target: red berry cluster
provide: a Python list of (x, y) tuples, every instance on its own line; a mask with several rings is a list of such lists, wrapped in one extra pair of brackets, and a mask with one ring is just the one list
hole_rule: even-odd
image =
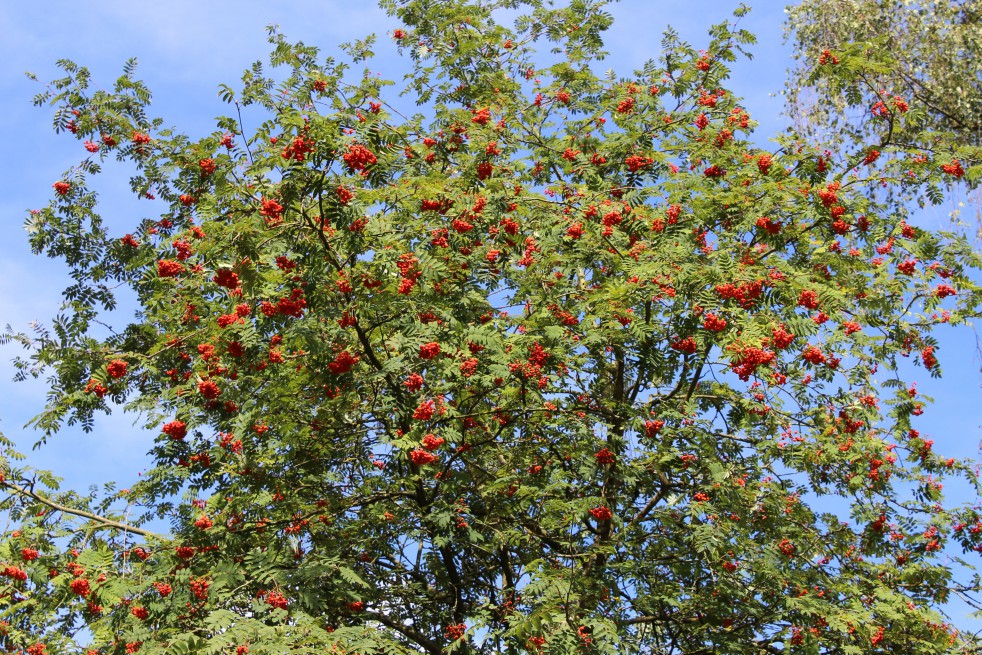
[(370, 166), (377, 162), (376, 156), (364, 146), (359, 144), (354, 144), (349, 146), (348, 152), (343, 155), (342, 158), (346, 165), (351, 171), (358, 172), (363, 172)]
[(72, 592), (83, 598), (87, 597), (91, 592), (89, 580), (85, 578), (75, 578), (68, 584)]
[(769, 365), (775, 358), (775, 353), (755, 347), (749, 346), (741, 349), (736, 359), (731, 362), (730, 367), (738, 376), (743, 381), (748, 381), (750, 376), (754, 375), (759, 367)]
[(666, 423), (662, 420), (648, 420), (644, 422), (645, 436), (649, 438), (653, 438), (657, 436)]
[(596, 453), (595, 453), (594, 457), (598, 464), (605, 466), (614, 464), (616, 461), (616, 455), (607, 448), (604, 448)]
[(160, 277), (176, 277), (185, 271), (185, 267), (180, 262), (167, 259), (158, 260), (157, 267), (157, 272)]
[(347, 374), (360, 359), (357, 355), (353, 355), (346, 350), (337, 354), (332, 362), (328, 363), (328, 370), (335, 375)]
[(177, 420), (175, 420), (165, 424), (162, 428), (163, 433), (168, 435), (173, 440), (183, 440), (187, 433), (187, 427), (185, 422)]
[(240, 284), (238, 275), (230, 269), (226, 268), (223, 268), (218, 270), (211, 280), (217, 285), (231, 289), (236, 289)]
[(612, 512), (608, 507), (602, 506), (600, 507), (596, 507), (589, 510), (590, 514), (596, 519), (600, 521), (604, 521), (612, 519)]
[(282, 220), (282, 214), (285, 208), (273, 199), (264, 198), (261, 202), (260, 211), (260, 215), (266, 218), (267, 225), (272, 226), (278, 225)]
[(677, 340), (670, 344), (671, 348), (685, 354), (692, 354), (696, 352), (699, 346), (692, 336)]
[(441, 349), (439, 343), (435, 342), (430, 342), (420, 346), (419, 351), (419, 355), (421, 359), (428, 360), (432, 359), (441, 353)]
[[(210, 583), (206, 578), (192, 578), (189, 583), (190, 590), (195, 597), (200, 600), (206, 600), (208, 596)], [(269, 601), (267, 595), (267, 603)]]
[(761, 295), (763, 288), (764, 280), (754, 280), (756, 281), (742, 283), (735, 285), (731, 283), (720, 284), (715, 287), (715, 291), (720, 298), (733, 300), (743, 308), (748, 309), (754, 305)]
[(819, 58), (819, 64), (822, 65), (830, 64), (835, 65), (839, 63), (839, 59), (834, 55), (832, 54), (830, 50), (826, 49), (822, 51), (822, 52)]
[(818, 309), (819, 305), (819, 301), (818, 294), (812, 290), (802, 290), (797, 301), (797, 305), (812, 310)]
[(466, 631), (466, 624), (461, 623), (450, 625), (445, 627), (444, 633), (446, 638), (451, 641), (458, 641), (463, 637)]
[(410, 452), (410, 459), (416, 466), (424, 466), (432, 463), (438, 460), (438, 456), (426, 450), (417, 448)]
[(424, 449), (428, 451), (434, 451), (444, 444), (445, 440), (444, 439), (433, 434), (427, 434), (422, 438), (421, 444)]
[(727, 326), (727, 322), (724, 318), (712, 313), (707, 313), (704, 318), (703, 327), (710, 331), (718, 332), (724, 330)]
[(211, 400), (216, 399), (222, 392), (221, 390), (215, 382), (211, 380), (203, 380), (198, 383), (198, 392), (205, 398)]
[(633, 155), (625, 158), (625, 164), (630, 172), (635, 172), (648, 167), (654, 163), (654, 158), (637, 155)]
[(954, 160), (950, 163), (941, 166), (942, 171), (957, 178), (960, 178), (964, 176), (964, 170), (959, 160)]
[(266, 591), (264, 590), (259, 592), (259, 597), (263, 598), (267, 604), (274, 608), (287, 610), (288, 604), (288, 599), (277, 591)]
[(770, 235), (776, 235), (781, 231), (782, 225), (779, 220), (775, 220), (765, 217), (757, 218), (756, 225), (757, 227), (762, 229)]
[(281, 154), (283, 158), (293, 160), (297, 162), (304, 162), (307, 155), (315, 150), (315, 142), (311, 139), (306, 138), (303, 136), (297, 136), (284, 149)]
[(107, 372), (113, 379), (118, 379), (126, 375), (127, 369), (127, 362), (118, 359), (111, 362), (107, 365)]
[(435, 412), (435, 404), (433, 400), (427, 400), (420, 403), (415, 410), (412, 417), (417, 420), (427, 420), (431, 419)]

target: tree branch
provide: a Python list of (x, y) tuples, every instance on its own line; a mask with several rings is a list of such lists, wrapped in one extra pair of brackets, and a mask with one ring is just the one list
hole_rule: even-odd
[(68, 507), (55, 502), (43, 496), (32, 490), (24, 488), (6, 480), (1, 480), (0, 485), (20, 495), (29, 497), (57, 511), (91, 520), (96, 522), (109, 529), (115, 529), (147, 537), (154, 537), (160, 539), (167, 539), (167, 537), (150, 531), (126, 524), (92, 513), (82, 510)]

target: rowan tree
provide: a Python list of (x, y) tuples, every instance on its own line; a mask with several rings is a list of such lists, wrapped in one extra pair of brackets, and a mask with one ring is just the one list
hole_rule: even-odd
[[(88, 70), (68, 61), (35, 102), (54, 108), (54, 128), (85, 147), (81, 161), (54, 184), (51, 202), (27, 218), (32, 247), (69, 265), (73, 279), (52, 329), (8, 336), (30, 349), (17, 363), (21, 376), (49, 376), (50, 399), (33, 425), (55, 443), (60, 428), (122, 405), (158, 434), (147, 474), (125, 492), (80, 496), (6, 451), (1, 463), (9, 525), (1, 541), (3, 649), (31, 653), (731, 653), (973, 653), (978, 643), (945, 620), (944, 605), (955, 593), (971, 598), (978, 581), (957, 579), (951, 554), (972, 566), (982, 545), (974, 462), (946, 458), (927, 437), (931, 403), (916, 390), (916, 379), (940, 374), (945, 355), (934, 331), (979, 315), (978, 258), (963, 238), (916, 227), (906, 202), (928, 186), (955, 184), (975, 164), (944, 151), (908, 151), (900, 142), (824, 153), (792, 134), (776, 134), (772, 150), (750, 145), (756, 122), (724, 86), (729, 65), (754, 37), (730, 23), (713, 26), (704, 52), (667, 33), (661, 58), (626, 77), (594, 73), (611, 18), (600, 0), (574, 0), (562, 8), (535, 0), (381, 1), (402, 26), (390, 34), (412, 66), (403, 93), (421, 105), (417, 116), (401, 113), (386, 81), (358, 70), (372, 56), (373, 38), (348, 44), (337, 59), (271, 30), (271, 65), (247, 69), (241, 88), (220, 87), (231, 108), (212, 134), (194, 140), (150, 116), (149, 93), (129, 63), (113, 88), (96, 88)], [(91, 178), (136, 167), (130, 184), (154, 216), (115, 232), (100, 217)], [(135, 298), (134, 318), (107, 334), (99, 324), (121, 287)], [(863, 66), (862, 55), (832, 52), (812, 62), (826, 76)], [(948, 479), (963, 485), (962, 504), (943, 498)]]

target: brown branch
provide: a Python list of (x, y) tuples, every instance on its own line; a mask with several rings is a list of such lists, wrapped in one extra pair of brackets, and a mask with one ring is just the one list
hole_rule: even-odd
[(403, 635), (423, 648), (426, 652), (438, 655), (442, 652), (441, 645), (435, 641), (425, 636), (411, 627), (405, 625), (393, 620), (385, 614), (379, 613), (367, 613), (370, 618), (395, 631)]
[(115, 529), (147, 537), (154, 537), (160, 539), (168, 539), (165, 536), (146, 530), (129, 525), (92, 513), (83, 510), (71, 508), (57, 503), (43, 496), (32, 490), (26, 489), (4, 479), (0, 485), (9, 489), (20, 495), (29, 497), (57, 511), (91, 520), (96, 522), (109, 529)]
[(659, 471), (658, 473), (662, 485), (657, 494), (649, 500), (647, 504), (633, 517), (625, 527), (625, 531), (637, 524), (645, 518), (664, 497), (666, 489), (671, 487), (670, 482), (664, 472)]

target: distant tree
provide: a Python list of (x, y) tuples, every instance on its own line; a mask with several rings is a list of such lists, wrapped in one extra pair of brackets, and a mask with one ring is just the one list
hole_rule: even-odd
[[(940, 374), (943, 351), (933, 329), (979, 316), (978, 258), (964, 239), (909, 225), (907, 203), (884, 200), (882, 184), (902, 200), (959, 181), (965, 171), (945, 140), (931, 153), (895, 140), (817, 153), (794, 135), (776, 134), (773, 152), (750, 145), (753, 118), (723, 86), (728, 64), (754, 37), (727, 24), (716, 25), (704, 53), (666, 35), (663, 58), (624, 78), (594, 74), (610, 19), (601, 1), (575, 0), (560, 8), (535, 0), (382, 0), (402, 26), (390, 35), (413, 62), (405, 91), (426, 113), (406, 117), (386, 100), (390, 83), (350, 68), (372, 56), (373, 38), (346, 45), (347, 64), (271, 31), (272, 71), (255, 63), (239, 88), (219, 92), (234, 108), (212, 134), (194, 140), (148, 115), (149, 93), (129, 65), (111, 90), (96, 89), (87, 70), (67, 61), (36, 103), (55, 107), (55, 129), (83, 143), (85, 158), (55, 183), (52, 202), (27, 218), (33, 250), (66, 261), (73, 278), (53, 327), (10, 336), (31, 350), (16, 363), (21, 376), (49, 376), (49, 404), (33, 425), (50, 441), (67, 422), (91, 427), (95, 414), (121, 404), (158, 432), (149, 472), (128, 490), (86, 495), (60, 490), (52, 474), (30, 468), (6, 445), (0, 463), (8, 523), (0, 540), (0, 647), (17, 653), (462, 653), (479, 655), (525, 653), (974, 653), (979, 641), (947, 622), (942, 606), (956, 594), (975, 604), (978, 580), (957, 580), (953, 554), (975, 564), (982, 542), (975, 464), (938, 454), (925, 431), (931, 410), (912, 378)], [(137, 169), (130, 186), (156, 215), (116, 234), (103, 224), (89, 181), (115, 158)], [(822, 73), (850, 83), (864, 67), (861, 52), (815, 58)], [(129, 325), (99, 326), (121, 287), (138, 307)], [(909, 95), (903, 108), (890, 97), (887, 117), (899, 130), (929, 110)], [(492, 18), (498, 8), (527, 10), (509, 29)], [(961, 483), (960, 504), (942, 497), (947, 481)], [(153, 519), (169, 521), (166, 535), (150, 530)]]
[[(797, 63), (787, 83), (790, 102), (803, 128), (841, 137), (869, 137), (871, 127), (890, 123), (897, 110), (894, 98), (899, 98), (915, 108), (916, 122), (907, 117), (904, 139), (916, 136), (920, 145), (934, 147), (937, 138), (959, 145), (982, 146), (982, 0), (805, 0), (788, 8), (788, 31), (796, 51)], [(817, 77), (814, 64), (827, 49), (834, 56), (846, 49), (867, 51), (885, 64), (879, 69), (867, 68), (851, 76)]]

